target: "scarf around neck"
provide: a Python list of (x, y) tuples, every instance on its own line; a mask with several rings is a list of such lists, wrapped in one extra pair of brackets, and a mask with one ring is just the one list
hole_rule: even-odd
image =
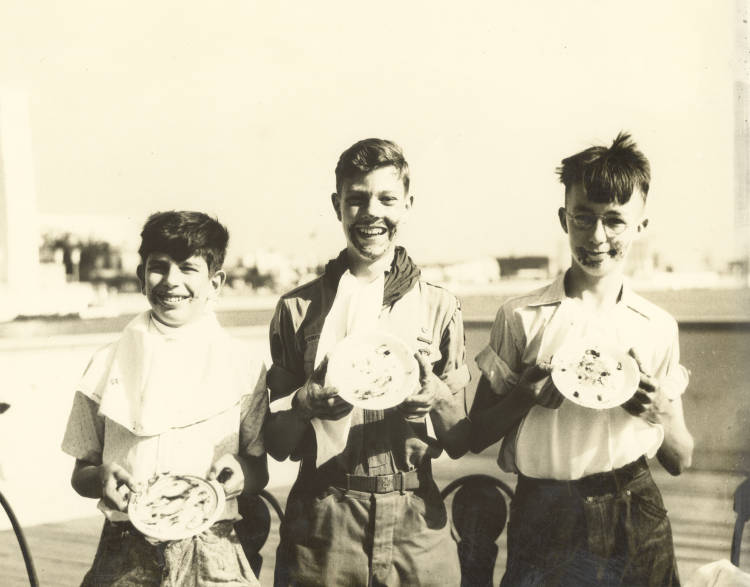
[(171, 428), (184, 427), (204, 420), (228, 409), (240, 401), (242, 395), (252, 388), (245, 349), (222, 329), (213, 313), (208, 313), (194, 324), (175, 329), (161, 326), (146, 311), (136, 317), (125, 327), (118, 340), (97, 352), (79, 382), (77, 389), (99, 404), (99, 412), (138, 436), (150, 436), (160, 434)]
[[(420, 277), (420, 269), (408, 255), (404, 247), (396, 246), (394, 258), (388, 271), (386, 270), (383, 297), (383, 306), (390, 306), (404, 296), (414, 285)], [(325, 265), (324, 277), (335, 292), (342, 275), (349, 267), (347, 250), (343, 249), (336, 258), (332, 259)]]

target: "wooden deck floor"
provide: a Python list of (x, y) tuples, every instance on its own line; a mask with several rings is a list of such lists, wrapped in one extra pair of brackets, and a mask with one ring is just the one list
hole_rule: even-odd
[[(729, 557), (734, 518), (732, 507), (732, 494), (742, 478), (724, 473), (688, 472), (674, 479), (659, 469), (653, 472), (663, 492), (666, 505), (670, 512), (680, 573), (683, 581), (700, 565), (716, 560)], [(33, 526), (25, 530), (41, 585), (57, 587), (77, 586), (93, 558), (103, 518), (96, 516), (61, 523)], [(28, 585), (20, 551), (11, 531), (0, 532), (0, 576), (4, 587)], [(487, 471), (487, 460), (481, 457), (464, 457), (459, 472), (455, 463), (436, 463), (435, 474), (441, 488), (459, 474)], [(278, 522), (276, 518), (269, 539), (262, 552), (264, 561), (260, 577), (262, 586), (271, 585), (276, 547), (278, 543)], [(499, 582), (504, 568), (505, 534), (499, 540), (500, 551), (495, 572), (495, 583)], [(741, 567), (750, 573), (750, 531), (746, 531)], [(287, 491), (279, 489), (272, 492), (283, 502)], [(513, 476), (499, 475), (513, 486)]]

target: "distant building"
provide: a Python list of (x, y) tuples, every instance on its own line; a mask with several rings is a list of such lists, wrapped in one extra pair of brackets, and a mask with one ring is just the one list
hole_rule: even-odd
[(499, 267), (499, 272), (502, 278), (518, 278), (541, 279), (548, 279), (551, 275), (549, 256), (536, 256), (500, 257), (496, 260)]
[(420, 268), (423, 278), (433, 283), (442, 284), (486, 285), (499, 282), (500, 274), (496, 260), (491, 257), (482, 257), (454, 263), (421, 264)]

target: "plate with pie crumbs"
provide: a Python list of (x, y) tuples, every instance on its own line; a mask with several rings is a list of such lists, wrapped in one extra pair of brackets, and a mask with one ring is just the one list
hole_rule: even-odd
[(552, 368), (551, 377), (556, 387), (565, 398), (581, 406), (594, 409), (607, 409), (618, 406), (630, 399), (637, 390), (639, 381), (639, 369), (634, 359), (626, 353), (601, 344), (585, 343), (564, 346), (551, 359)]
[(326, 384), (336, 388), (341, 398), (357, 407), (373, 410), (390, 408), (398, 405), (407, 397), (416, 391), (418, 386), (419, 367), (413, 353), (401, 339), (383, 332), (377, 331), (347, 336), (334, 347), (329, 359), (326, 378)]
[(151, 478), (141, 490), (131, 494), (128, 506), (128, 515), (133, 526), (144, 535), (155, 540), (164, 542), (184, 539), (201, 533), (213, 525), (223, 511), (225, 500), (224, 491), (218, 482), (190, 475), (162, 474)]

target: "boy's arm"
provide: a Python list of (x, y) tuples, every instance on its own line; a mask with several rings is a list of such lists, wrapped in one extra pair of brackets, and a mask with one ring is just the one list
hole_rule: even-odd
[[(295, 328), (283, 299), (278, 302), (269, 327), (270, 346), (272, 363), (267, 375), (267, 386), (269, 390), (272, 409), (275, 401), (295, 394), (295, 390), (304, 383), (304, 377), (301, 372), (304, 364), (303, 359), (295, 343)], [(282, 461), (295, 452), (309, 425), (309, 419), (304, 417), (292, 402), (292, 406), (280, 410), (276, 409), (268, 414), (263, 429), (263, 437), (266, 450), (275, 460)]]
[(71, 485), (78, 494), (84, 497), (104, 499), (107, 505), (120, 511), (126, 511), (129, 492), (137, 490), (131, 476), (122, 466), (114, 464), (98, 464), (77, 458), (71, 478)]
[[(337, 420), (345, 416), (352, 410), (353, 406), (339, 397), (336, 389), (323, 384), (328, 361), (324, 359), (303, 386), (292, 392), (293, 398), (289, 409), (269, 414), (265, 425), (264, 436), (267, 451), (274, 458), (281, 461), (292, 455), (298, 454), (301, 442), (311, 426), (310, 422), (314, 418)], [(306, 447), (307, 452), (311, 451), (313, 447)]]
[(439, 346), (441, 359), (433, 365), (421, 351), (414, 354), (419, 368), (419, 390), (404, 400), (397, 408), (407, 420), (419, 420), (429, 417), (439, 444), (451, 458), (457, 459), (468, 451), (469, 423), (466, 411), (465, 389), (471, 377), (465, 364), (465, 340), (460, 303), (456, 300), (450, 318), (442, 333)]
[(691, 467), (694, 444), (693, 438), (688, 430), (685, 421), (681, 398), (671, 400), (661, 416), (661, 423), (664, 428), (664, 440), (657, 453), (657, 458), (664, 468), (672, 475), (678, 475), (686, 468)]
[(468, 451), (468, 442), (470, 431), (470, 424), (466, 414), (464, 388), (454, 392), (444, 380), (436, 376), (427, 358), (418, 352), (414, 355), (419, 365), (419, 378), (420, 390), (405, 400), (398, 408), (406, 419), (422, 419), (429, 415), (437, 438), (441, 446), (451, 458), (457, 459)]
[(315, 449), (310, 446), (301, 446), (311, 427), (310, 421), (314, 417), (326, 419), (339, 419), (351, 411), (352, 406), (340, 398), (335, 389), (323, 386), (327, 362), (325, 358), (308, 379), (304, 372), (304, 362), (300, 351), (296, 346), (294, 325), (283, 299), (279, 301), (270, 325), (270, 343), (272, 362), (267, 379), (271, 402), (283, 398), (292, 396), (291, 406), (279, 410), (275, 410), (268, 414), (264, 427), (264, 438), (266, 451), (276, 460), (283, 461), (291, 455), (297, 455), (301, 450), (310, 451)]
[(84, 497), (103, 499), (109, 507), (124, 511), (127, 505), (128, 492), (135, 489), (130, 474), (120, 466), (114, 464), (102, 465), (102, 456), (104, 441), (104, 419), (98, 412), (98, 404), (93, 400), (79, 391), (74, 394), (73, 402), (62, 444), (63, 451), (76, 458), (70, 484), (78, 494)]
[(250, 370), (255, 383), (252, 392), (242, 397), (240, 411), (238, 454), (227, 453), (221, 456), (213, 463), (208, 475), (209, 479), (217, 480), (222, 486), (227, 498), (235, 497), (243, 493), (258, 494), (267, 484), (269, 479), (266, 454), (263, 441), (263, 425), (268, 413), (268, 396), (266, 388), (267, 375), (265, 366), (262, 361), (251, 362)]
[(561, 405), (563, 398), (552, 382), (549, 376), (549, 367), (534, 364), (525, 368), (518, 382), (500, 397), (493, 391), (491, 383), (485, 376), (481, 376), (469, 416), (471, 424), (471, 452), (478, 453), (505, 437), (529, 411), (533, 406), (538, 405), (550, 409), (556, 409)]
[(500, 397), (494, 393), (488, 379), (482, 375), (478, 384), (474, 400), (469, 415), (471, 422), (470, 449), (474, 453), (479, 453), (500, 440), (508, 434), (521, 418), (525, 416), (534, 404), (533, 400), (530, 396), (514, 391)]
[(640, 379), (638, 389), (633, 397), (621, 407), (635, 417), (639, 417), (650, 423), (661, 425), (664, 431), (664, 439), (657, 453), (657, 458), (664, 468), (672, 475), (679, 475), (683, 470), (691, 465), (694, 443), (693, 438), (686, 425), (681, 397), (668, 397), (664, 387), (657, 378), (645, 373), (640, 359), (634, 349), (630, 349), (630, 355), (635, 359), (640, 371)]
[(269, 479), (266, 454), (261, 456), (243, 455), (234, 455), (229, 453), (222, 456), (214, 462), (207, 477), (210, 480), (216, 480), (221, 484), (227, 498), (235, 497), (243, 493), (252, 494), (258, 494), (267, 484)]

